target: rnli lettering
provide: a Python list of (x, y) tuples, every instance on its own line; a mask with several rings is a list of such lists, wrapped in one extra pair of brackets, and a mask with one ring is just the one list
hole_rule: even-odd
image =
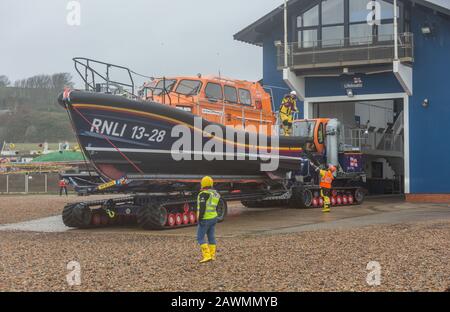
[(122, 125), (118, 122), (108, 121), (106, 120), (94, 119), (91, 127), (90, 132), (93, 132), (108, 135), (108, 136), (123, 137), (127, 128), (127, 124)]
[(141, 126), (136, 126), (132, 127), (125, 124), (113, 121), (103, 120), (95, 118), (92, 123), (90, 130), (90, 132), (97, 133), (104, 135), (116, 137), (127, 137), (133, 140), (144, 140), (150, 142), (162, 143), (166, 137), (167, 131), (158, 129), (151, 129), (151, 130)]

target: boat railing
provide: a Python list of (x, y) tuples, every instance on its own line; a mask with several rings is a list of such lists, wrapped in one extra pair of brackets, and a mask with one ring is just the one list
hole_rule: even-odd
[[(264, 126), (264, 125), (269, 126), (273, 124), (274, 113), (268, 113), (262, 109), (258, 109), (251, 105), (247, 105), (236, 103), (229, 102), (223, 99), (221, 100), (213, 100), (209, 98), (205, 98), (197, 97), (197, 112), (201, 114), (200, 109), (201, 103), (205, 103), (216, 104), (218, 109), (220, 106), (220, 113), (217, 109), (217, 113), (220, 114), (220, 120), (222, 124), (226, 124), (227, 120), (227, 115), (226, 111), (232, 110), (236, 112), (240, 111), (240, 116), (231, 116), (231, 118), (240, 119), (244, 128), (248, 122), (258, 123), (259, 125)], [(255, 117), (256, 113), (259, 116)], [(254, 117), (250, 117), (251, 114)]]
[[(81, 78), (84, 84), (85, 90), (94, 92), (119, 95), (134, 99), (142, 99), (145, 91), (147, 87), (137, 88), (136, 85), (136, 77), (153, 80), (162, 78), (156, 78), (140, 74), (127, 67), (105, 62), (83, 57), (73, 58), (75, 69), (78, 74)], [(161, 91), (168, 95), (169, 91), (165, 89), (161, 89)], [(153, 88), (154, 90), (158, 88)]]
[[(188, 110), (193, 109), (196, 113), (200, 115), (204, 112), (200, 111), (205, 108), (205, 103), (211, 104), (211, 114), (215, 114), (220, 117), (220, 121), (222, 124), (226, 124), (227, 111), (232, 110), (236, 112), (240, 111), (240, 116), (235, 116), (233, 117), (241, 120), (244, 127), (247, 121), (257, 122), (261, 125), (272, 125), (273, 123), (274, 114), (265, 112), (263, 109), (258, 109), (251, 105), (230, 102), (223, 99), (216, 99), (201, 97), (196, 94), (190, 95), (181, 94), (174, 91), (168, 91), (164, 96), (160, 95), (162, 102), (181, 109), (186, 109)], [(250, 115), (254, 115), (258, 113), (257, 121), (254, 117), (247, 117)]]
[[(220, 109), (210, 110), (220, 116), (220, 122), (226, 123), (227, 115), (226, 111), (232, 110), (236, 111), (240, 111), (234, 118), (240, 119), (244, 128), (249, 121), (257, 122), (261, 125), (272, 125), (274, 114), (265, 112), (263, 109), (258, 109), (251, 105), (247, 105), (240, 103), (233, 103), (223, 99), (201, 98), (195, 90), (190, 94), (179, 93), (172, 89), (173, 85), (163, 83), (161, 88), (156, 82), (170, 80), (164, 77), (158, 78), (143, 75), (136, 72), (127, 67), (83, 57), (77, 57), (73, 59), (76, 71), (81, 78), (87, 91), (118, 95), (133, 99), (153, 100), (155, 95), (161, 98), (163, 104), (168, 104), (172, 106), (181, 106), (186, 103), (186, 99), (190, 99), (191, 104), (196, 107), (197, 114), (202, 114), (201, 110), (205, 103), (216, 104)], [(137, 89), (135, 79), (136, 76), (150, 80), (150, 82), (143, 84), (143, 87)], [(255, 112), (259, 111), (258, 118), (255, 118)], [(120, 80), (114, 77), (120, 77)]]
[[(114, 93), (118, 89), (123, 89), (127, 88), (131, 89), (131, 93), (135, 94), (135, 84), (132, 72), (129, 68), (122, 66), (104, 62), (82, 57), (73, 58), (75, 69), (83, 81), (84, 82), (86, 91), (90, 91), (110, 93)], [(118, 70), (127, 75), (127, 81), (118, 81), (111, 79), (112, 70)]]

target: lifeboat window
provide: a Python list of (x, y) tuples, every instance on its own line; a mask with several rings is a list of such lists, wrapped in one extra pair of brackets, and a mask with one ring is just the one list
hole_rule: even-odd
[(222, 89), (221, 85), (214, 83), (208, 83), (205, 89), (205, 95), (207, 99), (218, 100), (222, 100), (223, 98)]
[(318, 143), (320, 144), (324, 144), (324, 128), (323, 123), (320, 123), (318, 131)]
[(316, 123), (317, 122), (313, 121), (301, 120), (303, 121), (295, 121), (293, 127), (294, 125), (294, 136), (303, 137), (309, 140), (314, 140), (314, 132), (316, 127)]
[(246, 105), (252, 105), (252, 103), (251, 94), (249, 90), (245, 89), (239, 89), (239, 93), (240, 103)]
[(166, 92), (171, 92), (177, 81), (178, 80), (160, 80), (154, 88), (152, 88), (153, 92), (154, 95), (158, 96), (162, 94), (165, 88)]
[(197, 80), (181, 80), (178, 85), (175, 92), (184, 95), (197, 95), (199, 92), (202, 86), (202, 82)]
[(236, 88), (229, 86), (225, 86), (224, 89), (225, 101), (232, 103), (238, 103), (238, 99), (237, 92)]

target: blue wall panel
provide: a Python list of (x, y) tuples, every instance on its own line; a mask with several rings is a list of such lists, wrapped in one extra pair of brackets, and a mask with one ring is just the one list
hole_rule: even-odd
[[(417, 5), (413, 10), (412, 19), (412, 27), (415, 38), (415, 60), (413, 72), (413, 84), (414, 92), (410, 100), (410, 151), (411, 193), (450, 193), (450, 20), (420, 9)], [(429, 37), (422, 35), (420, 29), (425, 23), (434, 24), (434, 35)], [(431, 105), (426, 109), (421, 106), (424, 99), (429, 99)]]
[[(273, 100), (277, 111), (285, 94), (289, 93), (291, 90), (284, 81), (283, 78), (282, 71), (278, 70), (277, 65), (277, 49), (274, 44), (274, 41), (278, 40), (282, 40), (283, 36), (281, 30), (279, 30), (264, 38), (263, 49), (263, 80), (265, 88), (270, 90), (273, 96)], [(302, 111), (303, 103), (299, 101), (298, 104), (298, 108)], [(302, 114), (301, 118), (303, 118), (303, 111)]]

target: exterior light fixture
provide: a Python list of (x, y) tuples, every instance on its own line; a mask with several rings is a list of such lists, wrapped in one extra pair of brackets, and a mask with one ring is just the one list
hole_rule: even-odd
[(353, 90), (351, 89), (347, 89), (346, 92), (347, 92), (347, 96), (351, 98), (355, 97), (354, 96)]
[(422, 103), (422, 107), (424, 108), (428, 108), (429, 106), (429, 100), (428, 99), (424, 99), (424, 101)]
[(421, 31), (423, 35), (431, 35), (433, 32), (433, 30), (431, 26), (426, 24), (421, 27)]
[(278, 40), (276, 41), (274, 41), (275, 48), (276, 47), (278, 48), (282, 46), (282, 41)]
[(365, 127), (364, 135), (369, 135), (370, 121), (371, 120), (368, 120)]

